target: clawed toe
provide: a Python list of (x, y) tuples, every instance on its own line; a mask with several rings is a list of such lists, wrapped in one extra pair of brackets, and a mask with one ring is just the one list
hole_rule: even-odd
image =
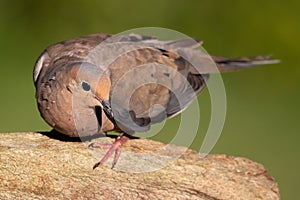
[(124, 143), (129, 139), (127, 136), (123, 135), (123, 136), (117, 138), (113, 144), (104, 144), (97, 142), (92, 143), (88, 145), (88, 147), (101, 148), (109, 148), (109, 149), (102, 159), (93, 166), (93, 169), (97, 168), (99, 166), (103, 165), (112, 154), (114, 153), (114, 157), (112, 165), (112, 169), (115, 166), (120, 156), (121, 152), (121, 148)]

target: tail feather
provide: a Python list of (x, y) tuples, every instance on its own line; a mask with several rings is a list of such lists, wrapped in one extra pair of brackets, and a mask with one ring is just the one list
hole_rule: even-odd
[(276, 64), (281, 61), (276, 59), (271, 59), (271, 56), (263, 56), (247, 57), (233, 58), (229, 58), (218, 56), (212, 56), (207, 54), (207, 53), (200, 50), (196, 50), (192, 48), (179, 48), (175, 50), (181, 57), (175, 61), (179, 61), (186, 60), (189, 64), (186, 65), (192, 65), (189, 71), (194, 74), (209, 74), (213, 73), (226, 72), (235, 71), (255, 66), (271, 64)]
[(271, 59), (271, 56), (262, 56), (248, 57), (232, 58), (228, 58), (216, 56), (211, 56), (217, 65), (218, 68), (220, 72), (227, 72), (234, 71), (246, 68), (260, 65), (275, 64), (279, 63), (281, 61), (276, 59)]

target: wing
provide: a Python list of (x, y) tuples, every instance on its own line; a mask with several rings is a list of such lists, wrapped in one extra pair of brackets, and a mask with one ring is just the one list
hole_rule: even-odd
[[(196, 69), (178, 53), (174, 50), (166, 50), (171, 47), (163, 48), (161, 43), (157, 48), (154, 43), (149, 46), (144, 46), (139, 44), (139, 47), (117, 57), (109, 66), (112, 86), (111, 85), (110, 100), (111, 104), (116, 121), (119, 127), (127, 133), (147, 131), (152, 124), (160, 122), (181, 112), (193, 101), (205, 86), (205, 83), (208, 78), (208, 74), (195, 73)], [(181, 45), (188, 46), (182, 40)]]

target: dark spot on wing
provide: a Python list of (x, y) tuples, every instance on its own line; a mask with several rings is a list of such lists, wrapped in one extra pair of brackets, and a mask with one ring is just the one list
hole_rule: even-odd
[(164, 73), (162, 74), (168, 77), (170, 77), (170, 74), (168, 73)]
[(151, 120), (149, 117), (145, 118), (136, 118), (136, 113), (132, 110), (130, 110), (129, 113), (133, 121), (138, 125), (142, 127), (146, 126), (150, 124)]
[(70, 87), (70, 86), (67, 85), (66, 87), (67, 91), (71, 93), (72, 95), (72, 91)]
[(161, 54), (165, 56), (167, 57), (170, 57), (167, 50), (159, 48), (156, 48), (163, 53)]
[(177, 66), (179, 71), (185, 68), (185, 67), (187, 63), (187, 62), (184, 58), (180, 56), (181, 57), (176, 58), (174, 62)]

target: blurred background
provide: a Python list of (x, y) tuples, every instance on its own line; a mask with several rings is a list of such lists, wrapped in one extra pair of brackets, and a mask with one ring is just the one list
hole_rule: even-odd
[[(212, 153), (225, 154), (246, 157), (263, 164), (270, 173), (278, 181), (282, 199), (296, 199), (298, 188), (300, 163), (299, 159), (300, 119), (300, 69), (299, 48), (300, 44), (299, 1), (290, 1), (286, 3), (275, 0), (257, 1), (239, 1), (235, 0), (221, 1), (214, 0), (206, 1), (184, 1), (164, 0), (140, 1), (134, 0), (120, 1), (80, 0), (68, 1), (64, 0), (40, 1), (36, 0), (18, 1), (0, 0), (0, 89), (1, 93), (0, 104), (0, 132), (46, 131), (52, 129), (43, 122), (39, 115), (34, 95), (35, 91), (32, 79), (33, 66), (40, 53), (49, 45), (70, 38), (98, 32), (117, 33), (133, 28), (151, 26), (173, 29), (195, 38), (204, 40), (204, 48), (211, 54), (233, 57), (245, 55), (252, 56), (262, 54), (271, 54), (275, 57), (282, 60), (280, 64), (249, 69), (238, 72), (223, 74), (223, 78), (227, 94), (227, 116), (223, 132)], [(205, 121), (209, 120), (209, 102), (209, 95), (206, 89), (198, 99), (204, 116), (202, 117), (205, 130)], [(203, 136), (200, 132), (191, 148), (199, 150)], [(176, 118), (168, 123), (171, 131), (176, 122)], [(154, 138), (163, 141), (167, 139), (162, 135)]]

